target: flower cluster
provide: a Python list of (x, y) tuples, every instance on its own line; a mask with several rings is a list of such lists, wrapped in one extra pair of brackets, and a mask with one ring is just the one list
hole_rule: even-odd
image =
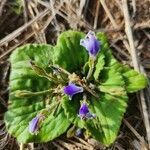
[[(84, 48), (85, 47), (89, 54), (89, 58), (95, 59), (98, 54), (98, 53), (100, 50), (101, 43), (97, 40), (95, 34), (91, 31), (89, 31), (85, 38), (80, 40), (80, 46), (81, 44)], [(79, 93), (85, 92), (83, 87), (78, 85), (74, 83), (69, 83), (68, 85), (63, 88), (63, 93), (67, 95), (71, 101), (73, 97), (73, 96)], [(82, 102), (80, 107), (79, 110), (78, 116), (79, 116), (81, 120), (90, 119), (95, 118), (95, 114), (90, 113), (87, 103), (85, 102), (86, 101)], [(38, 115), (34, 118), (33, 118), (29, 124), (29, 132), (33, 134), (37, 134), (38, 130), (39, 130), (41, 121), (43, 120), (43, 116), (39, 115)], [(70, 82), (72, 82), (71, 80)]]
[[(64, 87), (64, 93), (68, 95), (70, 100), (71, 100), (73, 95), (80, 93), (84, 92), (83, 91), (83, 87), (77, 86), (74, 84), (73, 83), (69, 84), (69, 85)], [(84, 104), (81, 104), (81, 106), (79, 110), (79, 117), (82, 119), (88, 119), (96, 117), (95, 116), (95, 115), (90, 113), (88, 107), (86, 103), (82, 103)]]

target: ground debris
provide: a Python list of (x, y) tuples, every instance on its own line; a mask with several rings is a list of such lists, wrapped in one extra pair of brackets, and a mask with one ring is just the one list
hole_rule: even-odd
[[(0, 149), (9, 150), (15, 150), (19, 149), (19, 144), (14, 138), (10, 137), (6, 131), (3, 119), (4, 113), (7, 109), (8, 93), (9, 71), (10, 71), (9, 56), (14, 49), (27, 43), (56, 43), (57, 36), (63, 31), (70, 29), (85, 31), (91, 30), (96, 31), (102, 31), (106, 33), (109, 39), (112, 50), (115, 57), (124, 64), (127, 64), (133, 67), (133, 57), (131, 57), (131, 53), (130, 42), (126, 33), (125, 28), (126, 21), (124, 18), (124, 6), (121, 0), (81, 0), (83, 1), (75, 0), (58, 0), (54, 1), (50, 0), (23, 0), (22, 10), (18, 15), (13, 9), (10, 1), (5, 0), (0, 3)], [(83, 150), (81, 149), (93, 150), (97, 149), (122, 150), (131, 149), (144, 150), (148, 149), (148, 142), (146, 130), (144, 123), (143, 110), (140, 101), (140, 97), (136, 95), (131, 95), (128, 109), (124, 117), (126, 121), (122, 123), (121, 129), (115, 143), (109, 148), (104, 147), (98, 142), (92, 139), (82, 139), (75, 137), (68, 139), (64, 136), (54, 141), (43, 144), (29, 144), (25, 145), (26, 149), (47, 150), (59, 149), (60, 150)], [(127, 0), (128, 4), (130, 19), (129, 23), (131, 27), (134, 39), (133, 43), (135, 46), (136, 53), (139, 60), (140, 70), (150, 78), (150, 34), (149, 30), (150, 26), (150, 0)], [(144, 92), (145, 100), (146, 98), (147, 113), (150, 113), (150, 91), (148, 87)]]

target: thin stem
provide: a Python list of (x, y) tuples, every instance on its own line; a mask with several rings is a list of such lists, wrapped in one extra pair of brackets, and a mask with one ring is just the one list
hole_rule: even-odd
[(48, 90), (36, 92), (32, 92), (32, 95), (35, 96), (44, 94), (54, 91), (51, 89)]
[(96, 92), (92, 90), (85, 84), (80, 84), (78, 85), (82, 85), (84, 89), (93, 95), (94, 97), (99, 98), (99, 97)]
[(18, 97), (30, 97), (44, 94), (48, 93), (53, 91), (53, 89), (50, 89), (48, 90), (36, 92), (34, 92), (23, 90), (19, 90), (15, 92), (15, 96)]
[(59, 71), (69, 76), (71, 75), (71, 73), (57, 65), (53, 65), (53, 67), (57, 68)]
[(64, 81), (57, 79), (59, 78), (53, 77), (54, 76), (50, 73), (47, 73), (46, 70), (38, 66), (31, 60), (30, 61), (31, 67), (35, 72), (38, 76), (40, 76), (46, 78), (52, 82), (57, 83), (61, 83)]
[(92, 66), (91, 66), (88, 72), (88, 74), (86, 78), (88, 81), (92, 75), (94, 69), (94, 65)]
[[(51, 111), (56, 108), (60, 103), (60, 101), (56, 101), (55, 103), (52, 103), (52, 105), (48, 105), (47, 104), (46, 109), (42, 110), (41, 113), (42, 114), (46, 111), (44, 110), (49, 111)], [(56, 110), (54, 110), (54, 111), (55, 111)]]
[(61, 80), (52, 76), (51, 74), (47, 74), (47, 76), (45, 76), (47, 79), (55, 83), (59, 84), (60, 83), (64, 83), (64, 80)]
[(50, 74), (45, 74), (47, 75), (42, 77), (44, 77), (51, 81), (55, 83), (63, 83), (63, 81), (58, 79), (54, 77)]
[(87, 97), (86, 93), (84, 93), (83, 96), (83, 102), (86, 103)]
[(89, 60), (89, 69), (86, 79), (89, 80), (92, 75), (94, 68), (94, 59), (90, 57)]
[(55, 72), (56, 70), (56, 75), (59, 75), (62, 80), (63, 82), (64, 80), (64, 83), (67, 81), (63, 76), (61, 73), (63, 73), (69, 75), (70, 73), (57, 65), (49, 65), (49, 67), (51, 67)]

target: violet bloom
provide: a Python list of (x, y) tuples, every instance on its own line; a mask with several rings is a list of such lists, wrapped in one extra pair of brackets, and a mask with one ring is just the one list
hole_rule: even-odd
[(83, 129), (79, 128), (75, 131), (77, 132), (74, 134), (78, 137), (82, 137), (83, 135)]
[(75, 84), (71, 83), (69, 85), (64, 87), (64, 93), (68, 95), (70, 100), (72, 99), (73, 95), (77, 94), (78, 93), (82, 93), (83, 91), (83, 87), (77, 86)]
[(38, 115), (40, 116), (37, 116), (30, 121), (29, 124), (29, 132), (32, 134), (37, 134), (38, 131), (40, 127), (40, 123), (44, 116)]
[(91, 31), (89, 31), (85, 38), (80, 40), (80, 45), (81, 45), (86, 48), (86, 50), (90, 53), (88, 54), (92, 57), (96, 57), (96, 56), (98, 53), (100, 49), (101, 43), (96, 39), (95, 34)]
[(82, 103), (82, 104), (79, 110), (79, 117), (82, 119), (90, 119), (95, 118), (95, 114), (90, 113), (88, 107), (86, 103)]

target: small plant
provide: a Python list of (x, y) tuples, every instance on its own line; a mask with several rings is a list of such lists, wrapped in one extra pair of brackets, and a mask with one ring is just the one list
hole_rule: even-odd
[(71, 133), (83, 135), (92, 137), (99, 141), (105, 145), (108, 146), (114, 142), (117, 136), (121, 123), (122, 119), (127, 107), (128, 99), (127, 93), (132, 93), (144, 88), (148, 84), (145, 76), (124, 65), (120, 64), (113, 56), (109, 47), (106, 36), (102, 33), (97, 33), (96, 35), (91, 31), (85, 36), (82, 32), (72, 31), (65, 31), (59, 37), (56, 46), (47, 45), (45, 44), (30, 44), (17, 48), (12, 54), (10, 58), (11, 63), (9, 103), (8, 110), (5, 115), (5, 120), (8, 132), (18, 139), (18, 141), (23, 143), (34, 142), (46, 142), (52, 140), (66, 132), (68, 137), (72, 135)]

